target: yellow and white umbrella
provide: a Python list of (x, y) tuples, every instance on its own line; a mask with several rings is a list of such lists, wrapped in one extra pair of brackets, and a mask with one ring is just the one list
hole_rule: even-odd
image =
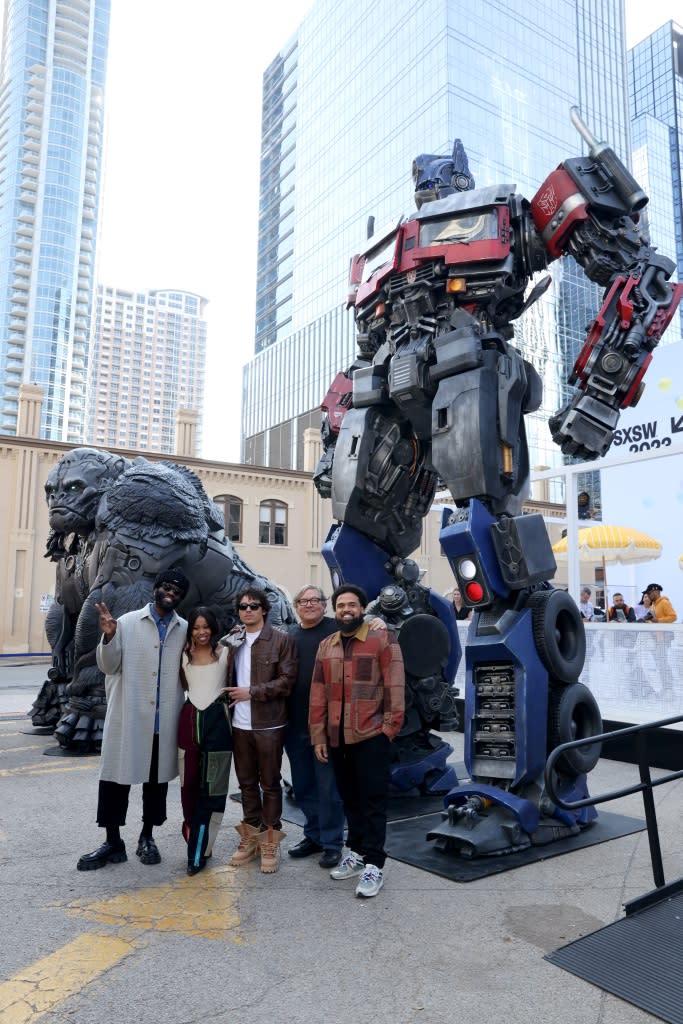
[[(659, 558), (662, 550), (661, 543), (643, 532), (628, 527), (603, 524), (597, 524), (578, 530), (578, 553), (581, 561), (607, 561), (625, 564), (642, 562)], [(568, 542), (565, 536), (552, 547), (558, 560), (566, 560)]]
[[(641, 531), (628, 527), (601, 523), (578, 530), (577, 556), (581, 562), (593, 562), (602, 563), (605, 592), (607, 592), (606, 563), (633, 564), (659, 559), (662, 552), (662, 543)], [(553, 545), (553, 551), (558, 561), (566, 561), (568, 557), (568, 539), (565, 537)]]

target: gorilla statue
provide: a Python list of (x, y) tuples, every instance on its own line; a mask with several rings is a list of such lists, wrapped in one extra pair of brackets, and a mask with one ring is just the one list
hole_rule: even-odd
[(185, 467), (169, 461), (155, 462), (139, 457), (132, 461), (105, 451), (83, 447), (65, 454), (48, 476), (45, 487), (50, 529), (45, 556), (56, 563), (55, 599), (46, 616), (46, 632), (52, 653), (52, 666), (29, 715), (34, 727), (54, 730), (63, 752), (80, 753), (99, 751), (106, 708), (104, 677), (96, 665), (95, 652), (99, 637), (96, 603), (105, 603), (115, 617), (142, 606), (152, 598), (152, 582), (159, 571), (172, 566), (182, 568), (192, 585), (179, 609), (181, 614), (199, 604), (210, 606), (225, 632), (233, 623), (233, 597), (247, 584), (266, 590), (271, 606), (269, 619), (275, 626), (296, 621), (286, 594), (243, 562), (224, 533), (223, 512), (207, 495), (199, 478)]

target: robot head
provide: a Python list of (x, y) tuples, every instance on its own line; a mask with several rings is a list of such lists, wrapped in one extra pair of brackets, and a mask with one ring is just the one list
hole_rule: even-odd
[(421, 154), (413, 160), (412, 173), (415, 190), (415, 200), (418, 210), (424, 202), (437, 200), (458, 191), (474, 190), (475, 182), (469, 170), (466, 152), (460, 139), (455, 139), (452, 157), (430, 154)]

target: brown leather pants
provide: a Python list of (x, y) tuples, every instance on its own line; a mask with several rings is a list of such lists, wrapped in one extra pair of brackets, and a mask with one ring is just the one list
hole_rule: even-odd
[(233, 761), (242, 796), (243, 820), (254, 827), (260, 827), (280, 829), (282, 808), (281, 770), (285, 727), (266, 730), (244, 730), (233, 727)]

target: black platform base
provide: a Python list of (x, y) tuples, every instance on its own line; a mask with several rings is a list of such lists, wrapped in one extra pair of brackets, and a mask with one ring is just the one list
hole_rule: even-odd
[[(435, 814), (443, 810), (444, 794), (432, 795), (422, 795), (416, 790), (409, 793), (391, 792), (388, 799), (387, 816), (388, 822), (400, 821)], [(290, 795), (291, 786), (288, 782), (283, 787), (283, 808), (282, 817), (284, 821), (304, 827), (305, 819), (302, 811)], [(467, 775), (464, 763), (458, 762), (453, 765), (459, 780), (467, 779)], [(241, 795), (238, 791), (230, 794), (230, 799), (235, 802), (241, 802)]]
[(655, 1016), (671, 1024), (683, 1024), (683, 973), (681, 969), (681, 937), (683, 933), (683, 879), (650, 894), (658, 899), (636, 913), (629, 914), (624, 918), (569, 944), (546, 956), (546, 960)]
[(389, 857), (456, 882), (467, 882), (516, 868), (644, 830), (646, 826), (644, 821), (617, 814), (601, 811), (596, 822), (576, 836), (502, 856), (481, 857), (470, 860), (442, 851), (435, 846), (434, 842), (425, 840), (427, 833), (442, 820), (441, 814), (432, 814), (409, 820), (388, 823), (385, 849)]
[[(415, 818), (415, 816), (431, 816), (443, 808), (443, 795), (434, 796), (406, 795), (389, 796), (387, 809), (387, 821), (392, 822)], [(305, 821), (303, 813), (296, 803), (288, 796), (284, 794), (282, 818), (291, 823), (304, 827)]]

